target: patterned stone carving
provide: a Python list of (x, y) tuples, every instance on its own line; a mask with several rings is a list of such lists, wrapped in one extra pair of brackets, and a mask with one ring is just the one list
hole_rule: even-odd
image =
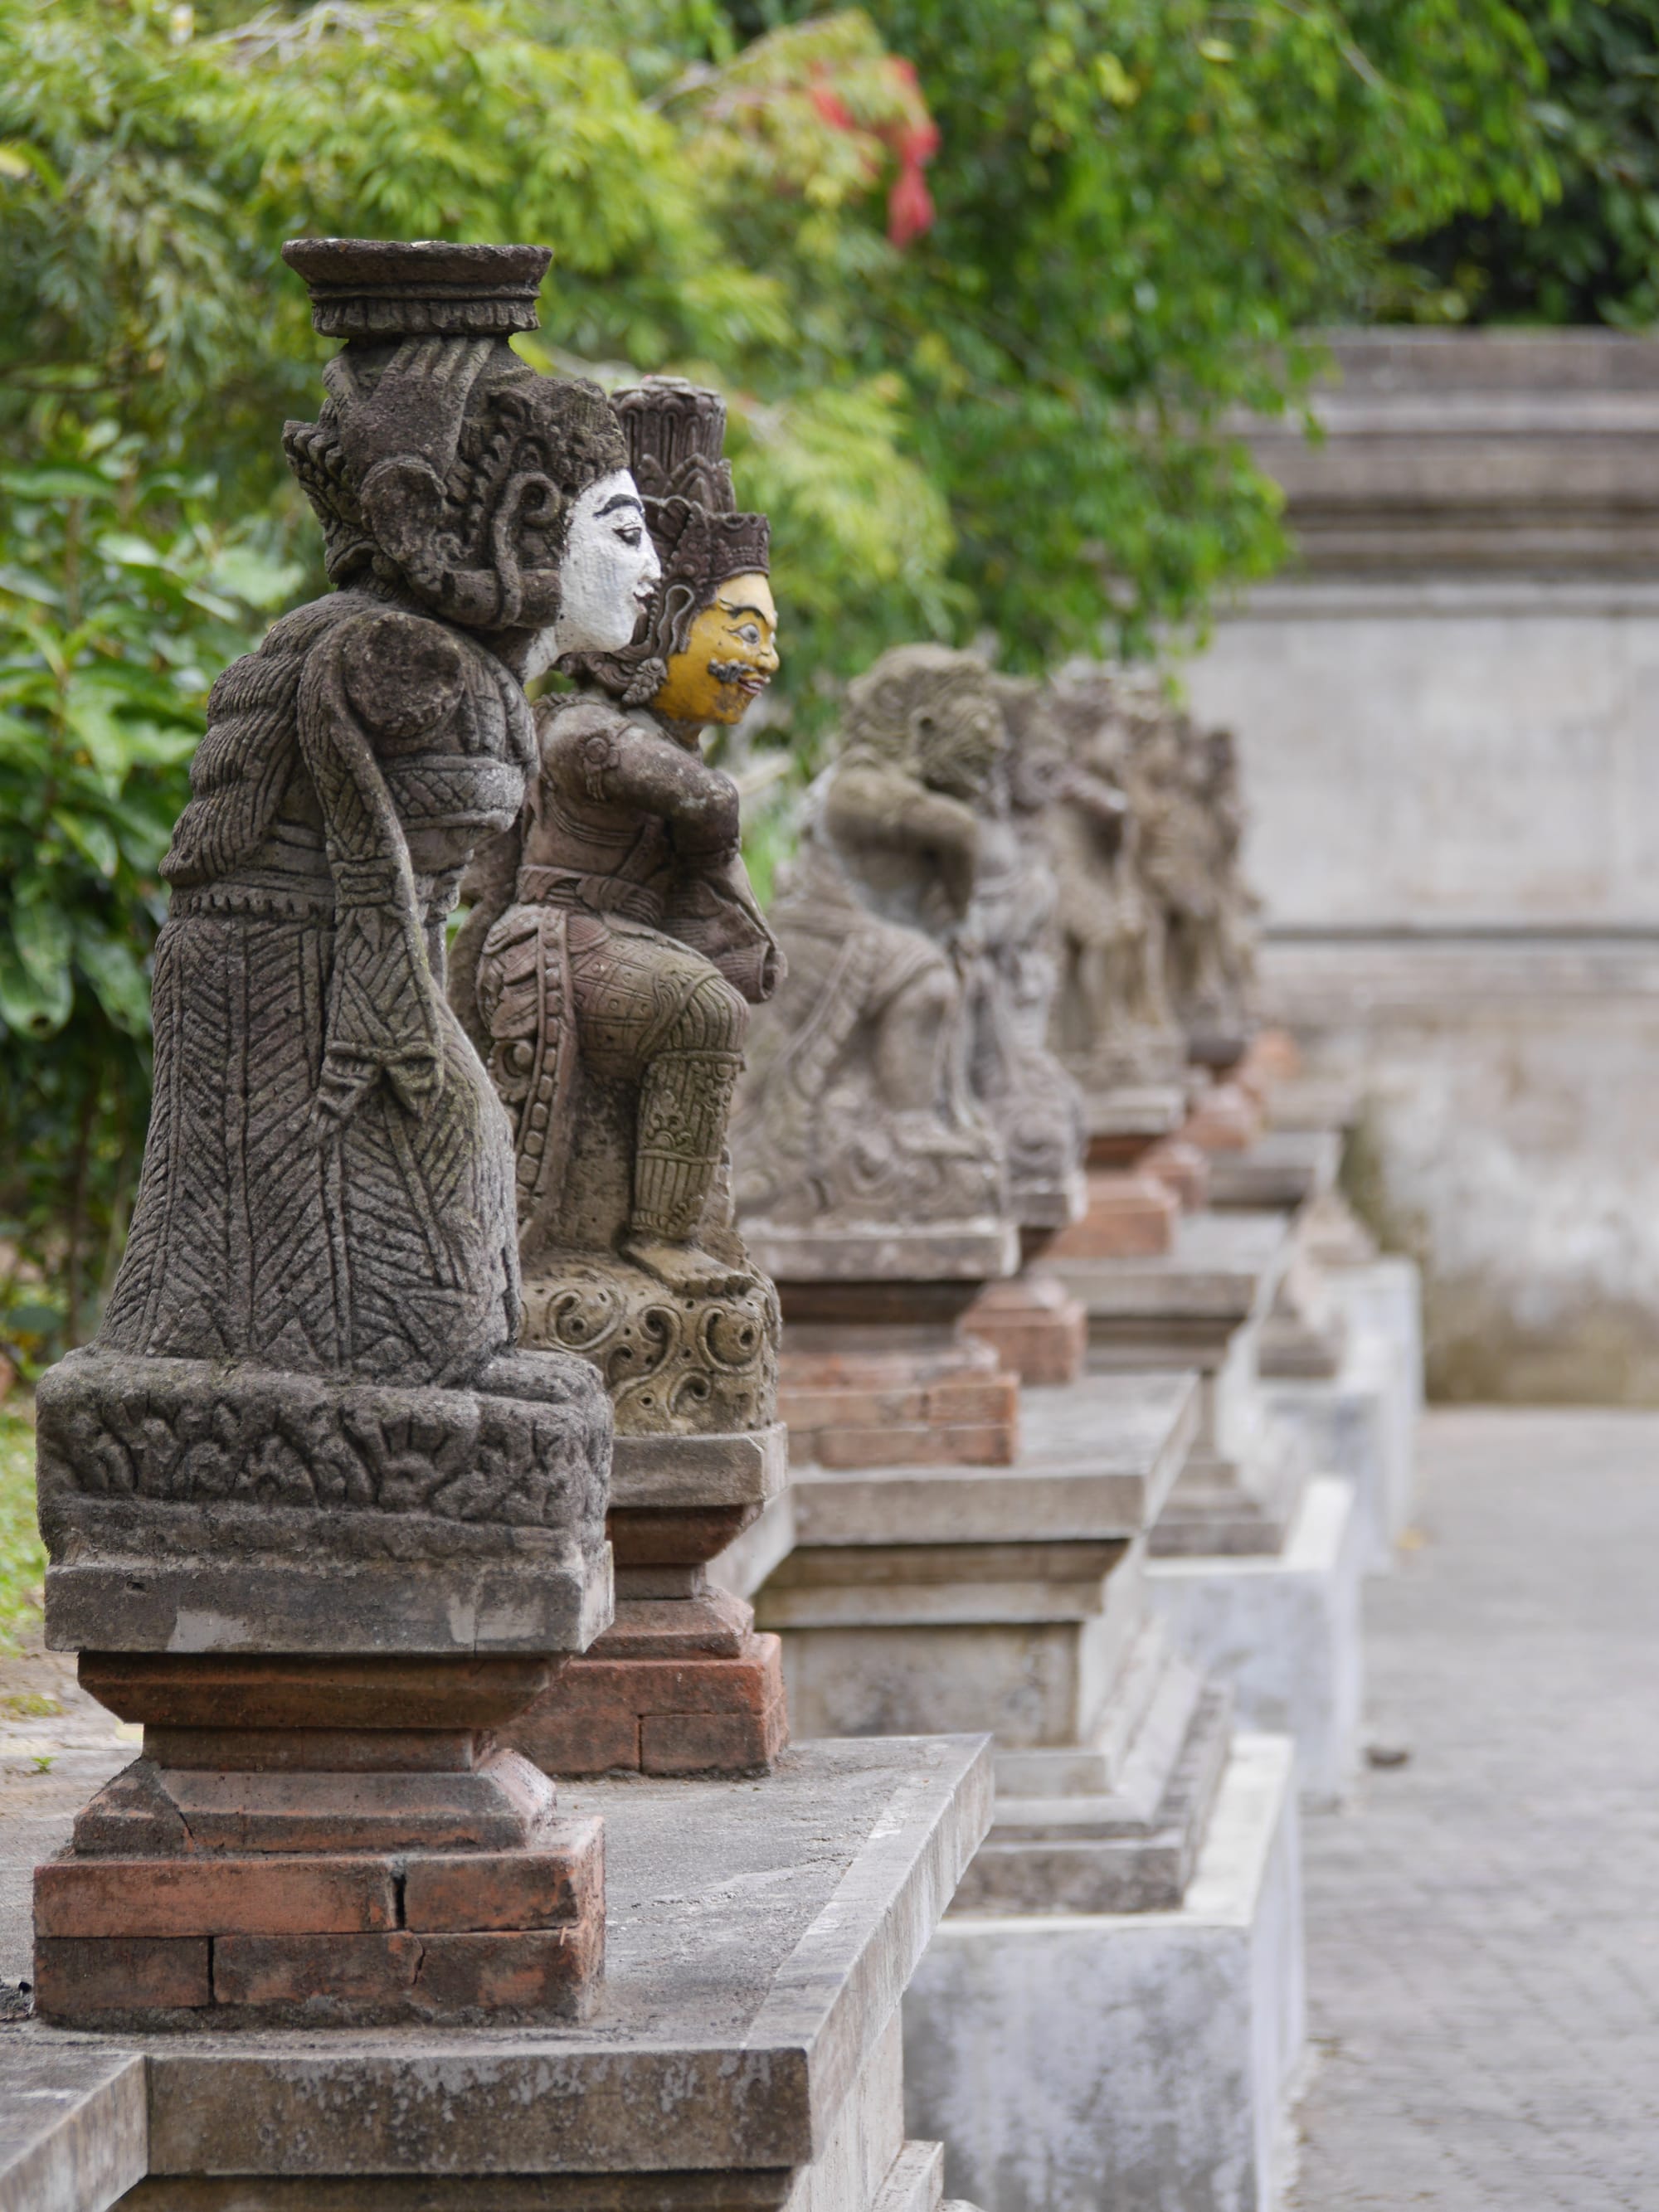
[(737, 786), (701, 754), (704, 724), (734, 721), (776, 668), (765, 518), (735, 512), (719, 395), (659, 379), (617, 398), (662, 572), (636, 643), (567, 661), (581, 688), (538, 711), (538, 769), (522, 817), (482, 856), (465, 887), (475, 902), (456, 946), (452, 992), (513, 1121), (520, 1252), (526, 1280), (526, 1343), (580, 1353), (603, 1375), (623, 1435), (695, 1434), (754, 1429), (773, 1419), (779, 1320), (773, 1286), (753, 1267), (733, 1224), (725, 1139), (750, 1006), (774, 989), (781, 963), (740, 860)]
[[(310, 1515), (319, 1544), (441, 1553), (460, 1529), (565, 1528), (599, 1571), (599, 1505), (609, 1419), (582, 1365), (514, 1352), (520, 1310), (510, 1146), (498, 1101), (444, 994), (444, 922), (473, 846), (515, 818), (536, 747), (521, 678), (564, 650), (626, 641), (654, 570), (617, 421), (597, 387), (532, 374), (507, 345), (505, 332), (532, 326), (544, 250), (305, 240), (286, 252), (312, 287), (318, 329), (349, 338), (323, 374), (328, 398), (317, 422), (287, 425), (286, 453), (322, 522), (332, 593), (284, 618), (215, 685), (186, 806), (161, 869), (173, 896), (155, 958), (155, 1107), (131, 1231), (97, 1348), (66, 1364), (43, 1391), (47, 1533), (60, 1553), (117, 1530), (126, 1550), (259, 1547), (258, 1516)], [(363, 1385), (391, 1389), (371, 1418)]]
[(969, 1081), (971, 1033), (961, 939), (975, 894), (989, 786), (1005, 742), (1002, 717), (981, 660), (936, 646), (909, 646), (889, 652), (850, 687), (837, 756), (809, 793), (799, 850), (770, 915), (788, 960), (788, 980), (755, 1030), (733, 1143), (739, 1215), (770, 1230), (884, 1233), (1006, 1218), (1008, 1187), (1002, 1146)]

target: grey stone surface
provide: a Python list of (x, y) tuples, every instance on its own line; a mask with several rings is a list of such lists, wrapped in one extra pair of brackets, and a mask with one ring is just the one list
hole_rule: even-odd
[(1212, 1679), (1232, 1691), (1241, 1726), (1291, 1736), (1297, 1747), (1297, 1784), (1305, 1803), (1326, 1805), (1340, 1799), (1353, 1785), (1359, 1761), (1364, 1687), (1362, 1584), (1366, 1557), (1365, 1533), (1353, 1487), (1340, 1477), (1325, 1475), (1308, 1485), (1278, 1553), (1266, 1556), (1159, 1557), (1148, 1563), (1149, 1601), (1182, 1650)]
[(1202, 1212), (1182, 1215), (1169, 1254), (1103, 1261), (1056, 1258), (1046, 1263), (1086, 1305), (1091, 1321), (1091, 1354), (1109, 1349), (1115, 1338), (1139, 1325), (1188, 1324), (1224, 1334), (1265, 1311), (1290, 1257), (1290, 1231), (1282, 1216), (1272, 1212)]
[(1644, 1414), (1568, 1410), (1431, 1413), (1424, 1425), (1420, 1545), (1368, 1596), (1370, 1680), (1375, 1740), (1409, 1752), (1408, 1765), (1368, 1773), (1352, 1811), (1306, 1822), (1310, 1986), (1317, 2064), (1304, 2108), (1297, 2212), (1643, 2212), (1654, 2202), (1659, 2057), (1659, 1960), (1652, 1902), (1659, 1872), (1659, 1765), (1651, 1692), (1659, 1656), (1651, 1564), (1659, 1539), (1659, 1420)]
[(763, 1508), (784, 1491), (789, 1480), (787, 1431), (781, 1421), (760, 1428), (724, 1433), (653, 1437), (630, 1435), (617, 1437), (613, 1452), (610, 1491), (611, 1505), (633, 1510), (746, 1504)]
[(1338, 1129), (1328, 1126), (1311, 1128), (1269, 1127), (1249, 1146), (1239, 1151), (1214, 1152), (1208, 1158), (1207, 1203), (1218, 1210), (1294, 1210), (1329, 1189), (1334, 1182), (1341, 1157), (1342, 1139)]
[(872, 1222), (841, 1230), (830, 1226), (799, 1229), (758, 1220), (748, 1229), (748, 1242), (758, 1261), (779, 1283), (950, 1282), (978, 1283), (1014, 1273), (1019, 1262), (1018, 1226), (1011, 1219), (988, 1214), (939, 1229)]
[[(814, 1745), (785, 1753), (775, 1775), (754, 1783), (630, 1780), (562, 1786), (561, 1811), (606, 1820), (609, 1922), (607, 1973), (595, 2014), (581, 2027), (434, 2035), (398, 2031), (135, 2038), (149, 2064), (152, 2173), (515, 2175), (809, 2166), (830, 2155), (848, 2097), (893, 2101), (896, 2075), (879, 2053), (913, 1969), (989, 1820), (991, 1770), (982, 1740)], [(800, 2198), (800, 2212), (862, 2212), (879, 2173), (860, 2196), (851, 2183)], [(90, 2039), (32, 2027), (14, 2031), (26, 2047), (91, 2048)], [(896, 2106), (882, 2172), (899, 2148)]]
[(1059, 1912), (1030, 1917), (954, 1912), (942, 1923), (904, 2004), (907, 2112), (912, 2129), (945, 2141), (947, 2187), (1008, 2212), (1273, 2212), (1285, 2171), (1285, 2113), (1305, 2039), (1299, 1862), (1290, 1746), (1279, 1738), (1237, 1738), (1197, 1871), (1179, 1911), (1121, 1915)]
[(148, 2122), (144, 2062), (129, 2051), (87, 2045), (55, 2047), (0, 2028), (0, 2212), (104, 2212), (143, 2176), (147, 2165)]
[(1146, 1528), (1167, 1494), (1195, 1434), (1199, 1414), (1197, 1382), (1192, 1376), (1101, 1375), (1062, 1388), (1027, 1390), (1021, 1400), (1019, 1457), (1011, 1468), (947, 1464), (841, 1471), (801, 1469), (793, 1485), (795, 1540), (799, 1545), (1011, 1544), (1127, 1536)]

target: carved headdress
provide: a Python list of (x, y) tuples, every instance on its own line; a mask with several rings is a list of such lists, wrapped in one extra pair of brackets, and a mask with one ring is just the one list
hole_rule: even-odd
[(536, 327), (536, 292), (551, 255), (547, 248), (331, 240), (291, 240), (283, 255), (308, 284), (317, 331), (349, 341), (323, 370), (328, 399), (317, 422), (285, 425), (285, 453), (323, 525), (330, 579), (343, 586), (366, 570), (406, 588), (436, 614), (488, 631), (545, 626), (557, 612), (559, 567), (574, 500), (599, 477), (627, 466), (626, 444), (605, 394), (592, 383), (538, 376), (505, 343), (510, 331)]
[(627, 441), (629, 466), (645, 501), (647, 525), (661, 563), (662, 575), (642, 633), (617, 653), (573, 655), (564, 665), (573, 673), (586, 675), (627, 705), (647, 703), (663, 687), (670, 656), (685, 647), (693, 623), (721, 583), (734, 576), (769, 571), (769, 526), (765, 515), (737, 511), (731, 468), (723, 453), (726, 411), (721, 395), (675, 377), (653, 377), (612, 397)]

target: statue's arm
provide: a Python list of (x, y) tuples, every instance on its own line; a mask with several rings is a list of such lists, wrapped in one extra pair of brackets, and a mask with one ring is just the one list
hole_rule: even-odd
[(957, 912), (965, 913), (971, 896), (979, 846), (979, 825), (970, 806), (930, 788), (899, 769), (883, 764), (859, 763), (844, 767), (831, 781), (824, 801), (824, 823), (834, 840), (849, 848), (866, 848), (911, 853), (935, 865)]
[(668, 738), (649, 731), (605, 704), (584, 701), (562, 711), (546, 726), (543, 740), (543, 774), (554, 787), (592, 803), (629, 808), (658, 817), (666, 824), (677, 854), (686, 862), (721, 866), (738, 851), (739, 794), (732, 779)]

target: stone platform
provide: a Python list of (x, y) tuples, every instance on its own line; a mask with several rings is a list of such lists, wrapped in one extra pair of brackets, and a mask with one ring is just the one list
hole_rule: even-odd
[[(1294, 1252), (1290, 1222), (1284, 1213), (1239, 1211), (1187, 1218), (1169, 1258), (1062, 1267), (1063, 1277), (1091, 1309), (1091, 1363), (1113, 1370), (1132, 1364), (1164, 1369), (1185, 1358), (1205, 1373), (1205, 1425), (1152, 1534), (1149, 1583), (1156, 1609), (1196, 1665), (1233, 1692), (1246, 1725), (1289, 1732), (1297, 1743), (1301, 1786), (1313, 1802), (1328, 1802), (1349, 1787), (1357, 1759), (1363, 1671), (1359, 1586), (1371, 1556), (1367, 1507), (1318, 1448), (1340, 1440), (1330, 1384), (1265, 1384), (1256, 1370), (1256, 1342)], [(1279, 1392), (1299, 1395), (1301, 1419), (1279, 1419)]]
[(1291, 1746), (1279, 1737), (1237, 1737), (1195, 1872), (1178, 1909), (1127, 1914), (955, 1912), (944, 1920), (904, 2001), (908, 2124), (946, 2142), (948, 2185), (1006, 2212), (1274, 2212), (1285, 2167), (1287, 2106), (1299, 2074), (1305, 2033), (1300, 1866)]
[(1151, 1603), (1178, 1644), (1206, 1674), (1231, 1687), (1240, 1722), (1245, 1728), (1288, 1735), (1296, 1744), (1298, 1786), (1304, 1803), (1323, 1807), (1340, 1801), (1352, 1787), (1358, 1772), (1364, 1683), (1361, 1590), (1367, 1535), (1355, 1492), (1346, 1480), (1328, 1476), (1313, 1480), (1304, 1493), (1280, 1551), (1269, 1556), (1164, 1557), (1149, 1562), (1147, 1579)]
[[(562, 1802), (573, 1818), (602, 1818), (607, 1832), (611, 1917), (608, 1972), (598, 2008), (587, 2022), (438, 2034), (421, 2029), (97, 2037), (28, 2023), (0, 2036), (0, 2117), (7, 2085), (103, 2068), (96, 2094), (132, 2096), (121, 2059), (133, 2053), (148, 2075), (148, 2177), (119, 2199), (126, 2212), (289, 2212), (303, 2204), (399, 2212), (586, 2212), (600, 2207), (668, 2212), (787, 2207), (787, 2212), (933, 2212), (940, 2186), (936, 2154), (904, 2137), (898, 1999), (990, 1817), (991, 1765), (982, 1741), (935, 1738), (873, 1743), (818, 1743), (785, 1753), (773, 1776), (750, 1784), (629, 1778), (571, 1786)], [(68, 2195), (62, 2212), (100, 2212), (109, 2196)], [(0, 1943), (9, 1958), (21, 1931), (3, 1929)]]

